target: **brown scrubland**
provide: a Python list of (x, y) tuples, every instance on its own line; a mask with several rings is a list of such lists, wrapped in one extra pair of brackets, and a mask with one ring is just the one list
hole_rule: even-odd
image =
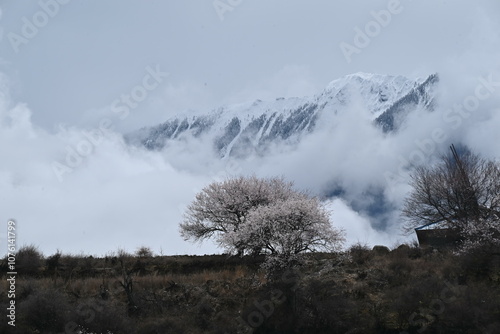
[[(479, 249), (467, 254), (456, 254), (450, 250), (423, 249), (413, 245), (401, 245), (391, 250), (383, 246), (371, 248), (358, 244), (344, 252), (308, 254), (305, 263), (299, 267), (268, 275), (261, 269), (262, 257), (239, 257), (224, 255), (186, 256), (155, 256), (144, 246), (133, 255), (120, 251), (101, 257), (57, 253), (46, 257), (33, 246), (25, 246), (17, 253), (16, 310), (16, 331), (4, 319), (0, 325), (0, 333), (111, 333), (115, 334), (192, 333), (226, 334), (237, 333), (364, 333), (500, 333), (500, 256), (492, 251)], [(7, 261), (1, 262), (3, 277), (1, 284), (0, 307), (6, 311), (8, 282), (5, 278)]]

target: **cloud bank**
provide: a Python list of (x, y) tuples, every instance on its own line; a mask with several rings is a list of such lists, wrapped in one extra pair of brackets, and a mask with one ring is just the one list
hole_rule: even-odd
[[(59, 249), (65, 252), (101, 254), (121, 248), (131, 251), (142, 245), (150, 246), (156, 253), (173, 254), (219, 252), (210, 242), (198, 246), (182, 241), (178, 234), (178, 224), (182, 218), (183, 209), (204, 185), (224, 177), (241, 174), (255, 174), (263, 177), (281, 175), (295, 182), (296, 186), (318, 196), (342, 188), (342, 196), (330, 202), (333, 223), (346, 229), (349, 244), (356, 242), (391, 245), (411, 238), (400, 236), (399, 210), (408, 191), (408, 172), (413, 164), (430, 163), (452, 143), (461, 142), (489, 158), (500, 158), (499, 135), (497, 130), (500, 126), (500, 70), (492, 65), (489, 72), (474, 73), (443, 71), (435, 112), (419, 110), (409, 115), (399, 132), (386, 134), (374, 127), (368, 111), (360, 103), (339, 113), (325, 113), (315, 132), (305, 138), (294, 148), (278, 146), (266, 157), (252, 157), (245, 160), (221, 160), (215, 156), (209, 140), (186, 139), (178, 145), (169, 145), (159, 153), (125, 145), (121, 135), (108, 126), (94, 142), (90, 139), (94, 130), (63, 126), (54, 135), (32, 124), (31, 111), (26, 105), (10, 101), (7, 78), (3, 78), (0, 117), (0, 153), (3, 158), (0, 168), (1, 220), (17, 219), (19, 227), (18, 244), (36, 243), (47, 255)], [(68, 167), (68, 157), (77, 152), (81, 159), (68, 169), (58, 173), (54, 161)]]
[[(498, 2), (485, 0), (474, 3), (437, 1), (401, 1), (404, 10), (347, 64), (339, 48), (341, 41), (352, 42), (355, 28), (373, 20), (371, 11), (387, 8), (387, 1), (339, 4), (323, 1), (322, 6), (282, 0), (272, 4), (263, 1), (245, 2), (220, 21), (210, 2), (191, 12), (192, 5), (181, 3), (153, 6), (109, 3), (97, 8), (71, 2), (16, 54), (9, 46), (7, 36), (11, 32), (20, 33), (23, 15), (30, 18), (40, 9), (37, 3), (26, 7), (16, 2), (2, 7), (0, 34), (5, 51), (0, 60), (1, 69), (10, 75), (0, 77), (0, 220), (17, 219), (19, 245), (34, 243), (47, 255), (59, 250), (72, 253), (101, 254), (121, 248), (132, 251), (143, 244), (165, 254), (197, 254), (219, 252), (213, 244), (192, 245), (180, 239), (177, 228), (183, 209), (204, 185), (226, 176), (255, 173), (259, 176), (282, 175), (315, 195), (342, 190), (342, 198), (333, 199), (330, 205), (334, 224), (346, 228), (348, 242), (392, 245), (400, 240), (399, 210), (408, 190), (408, 172), (412, 164), (430, 163), (452, 143), (462, 143), (490, 159), (500, 158), (500, 66)], [(215, 157), (208, 142), (185, 139), (185, 145), (167, 147), (161, 152), (151, 152), (128, 146), (123, 142), (120, 132), (164, 120), (187, 109), (207, 110), (220, 104), (312, 94), (319, 91), (327, 81), (357, 71), (422, 76), (437, 72), (441, 76), (435, 112), (418, 111), (410, 115), (398, 133), (385, 134), (374, 128), (362, 104), (338, 114), (326, 114), (319, 129), (293, 149), (277, 146), (270, 156), (223, 162)], [(147, 73), (147, 64), (157, 64), (170, 75), (142, 101), (140, 87)], [(112, 110), (126, 105), (119, 98), (134, 93), (141, 106), (129, 110), (128, 118)], [(0, 233), (0, 245), (6, 241), (5, 228)], [(178, 13), (192, 13), (191, 20)], [(65, 122), (64, 126), (52, 127), (59, 122)], [(80, 50), (93, 50), (90, 55)]]

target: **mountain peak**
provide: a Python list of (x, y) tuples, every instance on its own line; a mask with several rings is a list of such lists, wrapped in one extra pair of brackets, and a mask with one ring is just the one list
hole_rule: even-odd
[(178, 143), (179, 136), (207, 136), (206, 140), (213, 141), (215, 151), (223, 157), (230, 156), (245, 156), (254, 152), (265, 153), (269, 145), (284, 142), (289, 144), (296, 143), (307, 133), (314, 131), (316, 124), (324, 113), (336, 113), (354, 106), (363, 105), (370, 118), (385, 131), (395, 129), (400, 123), (396, 115), (407, 111), (404, 105), (409, 104), (414, 109), (421, 101), (426, 107), (431, 105), (432, 93), (429, 89), (421, 89), (429, 80), (423, 83), (400, 76), (396, 76), (358, 72), (333, 81), (318, 95), (300, 98), (278, 98), (273, 101), (256, 101), (220, 107), (209, 112), (187, 117), (178, 116), (157, 126), (140, 130), (126, 136), (127, 141), (144, 146), (149, 149), (160, 149), (167, 145)]
[(358, 73), (349, 74), (337, 79), (330, 82), (326, 89), (338, 89), (342, 86), (348, 84), (365, 84), (372, 85), (389, 84), (391, 83), (396, 85), (399, 84), (403, 84), (409, 82), (413, 84), (417, 84), (417, 80), (413, 80), (400, 75), (396, 76), (390, 75), (380, 74), (361, 72), (356, 72)]
[(413, 89), (419, 85), (418, 81), (407, 78), (403, 76), (397, 76), (359, 72), (358, 73), (350, 74), (330, 82), (326, 88), (324, 94), (330, 95), (341, 96), (343, 100), (351, 100), (357, 97), (362, 99), (367, 108), (375, 118), (379, 116), (401, 97), (407, 94)]

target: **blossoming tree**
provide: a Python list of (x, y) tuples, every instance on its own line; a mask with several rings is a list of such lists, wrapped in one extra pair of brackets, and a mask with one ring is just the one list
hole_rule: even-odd
[(285, 267), (298, 261), (302, 253), (309, 251), (338, 249), (343, 241), (343, 232), (331, 225), (328, 212), (318, 199), (293, 189), (293, 184), (280, 178), (262, 179), (253, 176), (236, 178), (210, 184), (197, 194), (195, 199), (188, 207), (179, 231), (185, 240), (199, 241), (212, 238), (228, 252), (240, 255), (266, 253), (266, 263), (268, 267), (272, 266)]

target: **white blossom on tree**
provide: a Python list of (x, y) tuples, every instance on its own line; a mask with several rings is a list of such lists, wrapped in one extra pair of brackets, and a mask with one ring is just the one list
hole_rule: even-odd
[(291, 198), (306, 197), (303, 193), (294, 190), (291, 182), (285, 182), (282, 178), (261, 179), (253, 177), (240, 177), (210, 184), (197, 194), (195, 199), (187, 208), (183, 221), (180, 225), (180, 233), (185, 240), (200, 241), (213, 237), (220, 246), (234, 248), (241, 255), (246, 251), (253, 251), (239, 240), (234, 240), (232, 244), (228, 244), (228, 239), (222, 237), (228, 233), (237, 231), (242, 223), (244, 223), (249, 212), (256, 207)]
[(479, 221), (469, 222), (465, 227), (462, 233), (464, 240), (461, 245), (460, 251), (465, 252), (475, 249), (480, 249), (497, 253), (500, 249), (500, 218), (491, 218), (487, 220), (481, 218)]
[(343, 231), (333, 228), (330, 222), (329, 213), (317, 198), (303, 197), (281, 200), (270, 204), (257, 207), (250, 211), (246, 221), (242, 224), (238, 230), (228, 234), (224, 237), (230, 241), (226, 244), (234, 244), (236, 240), (242, 242), (252, 248), (261, 249), (267, 254), (265, 265), (268, 269), (274, 270), (288, 267), (300, 261), (304, 252), (313, 251), (338, 251), (344, 240)]
[(202, 190), (188, 207), (180, 227), (180, 231), (185, 240), (199, 241), (213, 237), (218, 244), (229, 252), (241, 255), (248, 253), (257, 254), (261, 253), (266, 254), (266, 267), (281, 268), (292, 265), (300, 259), (302, 253), (310, 251), (336, 251), (343, 242), (343, 232), (332, 227), (328, 212), (318, 198), (311, 197), (305, 193), (293, 189), (293, 184), (280, 178), (264, 179), (253, 177), (241, 177), (220, 182), (214, 182)]

